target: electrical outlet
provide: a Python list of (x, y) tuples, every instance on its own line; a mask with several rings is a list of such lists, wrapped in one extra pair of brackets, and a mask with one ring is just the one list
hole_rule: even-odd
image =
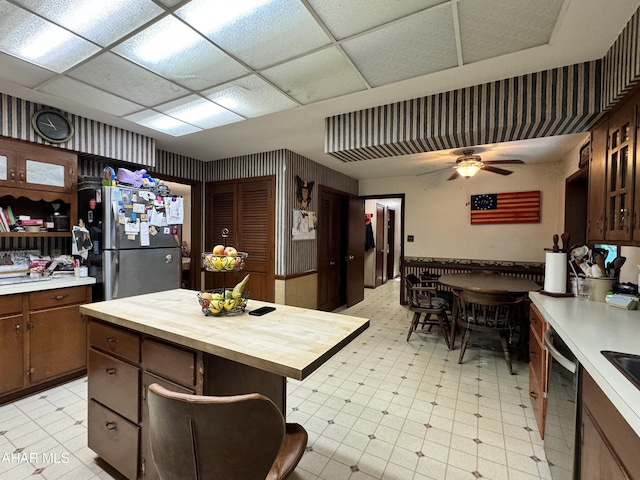
[(410, 242), (414, 242), (414, 235), (408, 235), (407, 237), (407, 241)]

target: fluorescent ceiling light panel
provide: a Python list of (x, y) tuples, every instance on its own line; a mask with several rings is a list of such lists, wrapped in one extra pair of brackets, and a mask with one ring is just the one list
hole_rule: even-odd
[(216, 103), (245, 117), (252, 118), (296, 107), (300, 105), (257, 76), (252, 75), (200, 93)]
[(223, 125), (243, 120), (242, 117), (219, 106), (210, 101), (195, 95), (191, 95), (187, 97), (160, 106), (156, 108), (165, 114), (204, 129), (214, 128)]
[(110, 44), (162, 13), (163, 9), (149, 0), (16, 0), (17, 3), (45, 17), (77, 34), (103, 46)]
[(63, 72), (97, 52), (100, 48), (60, 27), (9, 3), (3, 2), (0, 5), (0, 50), (23, 60), (59, 73)]
[(247, 74), (248, 70), (195, 31), (173, 16), (168, 16), (119, 45), (111, 50), (159, 74), (193, 90), (201, 90)]
[(149, 128), (174, 136), (180, 136), (196, 132), (202, 130), (194, 126), (187, 124), (169, 116), (150, 110), (145, 110), (145, 111), (130, 115), (124, 118), (131, 121)]
[(251, 68), (258, 69), (277, 64), (291, 58), (330, 44), (329, 38), (301, 2), (288, 0), (272, 0), (267, 3), (256, 3), (247, 1), (210, 1), (194, 0), (177, 10), (175, 14), (183, 19), (214, 42), (219, 47)]

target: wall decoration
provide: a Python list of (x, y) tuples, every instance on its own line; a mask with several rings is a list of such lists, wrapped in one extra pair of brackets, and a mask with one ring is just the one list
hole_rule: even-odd
[(316, 238), (317, 222), (317, 218), (314, 212), (295, 209), (293, 210), (292, 225), (292, 240), (313, 240)]
[(296, 194), (297, 199), (300, 203), (300, 209), (305, 211), (309, 209), (311, 205), (311, 195), (313, 187), (316, 182), (307, 182), (303, 180), (298, 176), (296, 176), (296, 181), (297, 185)]
[(525, 192), (514, 192), (491, 194), (471, 195), (470, 210), (471, 208), (471, 225), (488, 224), (533, 223), (539, 223), (541, 219), (540, 209), (541, 205), (541, 191), (527, 191)]

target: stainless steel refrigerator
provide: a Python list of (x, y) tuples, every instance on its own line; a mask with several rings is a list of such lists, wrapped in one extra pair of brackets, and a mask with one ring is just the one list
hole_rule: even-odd
[[(95, 276), (102, 288), (94, 297), (94, 301), (128, 297), (142, 294), (179, 288), (181, 284), (181, 224), (173, 224), (168, 210), (165, 206), (165, 199), (181, 204), (180, 197), (160, 197), (148, 190), (122, 186), (115, 187), (103, 187), (99, 190), (84, 190), (79, 203), (79, 215), (81, 219), (86, 209), (86, 215), (91, 221), (86, 221), (94, 246), (89, 255), (89, 274)], [(87, 204), (93, 206), (93, 211), (86, 208)], [(98, 239), (102, 244), (95, 244)], [(95, 198), (91, 199), (91, 193)]]

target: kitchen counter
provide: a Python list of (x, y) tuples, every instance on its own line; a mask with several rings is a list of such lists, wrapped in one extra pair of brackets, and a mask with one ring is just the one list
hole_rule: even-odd
[[(82, 313), (91, 317), (190, 348), (263, 370), (281, 376), (301, 380), (305, 378), (369, 326), (369, 319), (283, 305), (267, 303), (249, 299), (246, 313), (226, 316), (204, 316), (197, 300), (197, 291), (184, 289), (166, 291), (84, 305), (80, 307)], [(247, 312), (269, 304), (277, 309), (263, 316), (250, 316)]]
[(630, 311), (609, 306), (605, 303), (575, 298), (556, 298), (532, 292), (529, 297), (548, 322), (572, 351), (578, 360), (608, 397), (636, 433), (640, 436), (640, 391), (599, 352), (607, 350), (640, 355), (640, 310)]
[[(47, 290), (61, 288), (89, 285), (96, 283), (96, 279), (92, 277), (87, 277), (77, 278), (73, 276), (69, 276), (67, 277), (52, 277), (46, 280), (27, 281), (23, 281), (16, 283), (0, 284), (0, 296), (5, 295), (25, 293)], [(7, 279), (3, 281), (10, 281)]]

